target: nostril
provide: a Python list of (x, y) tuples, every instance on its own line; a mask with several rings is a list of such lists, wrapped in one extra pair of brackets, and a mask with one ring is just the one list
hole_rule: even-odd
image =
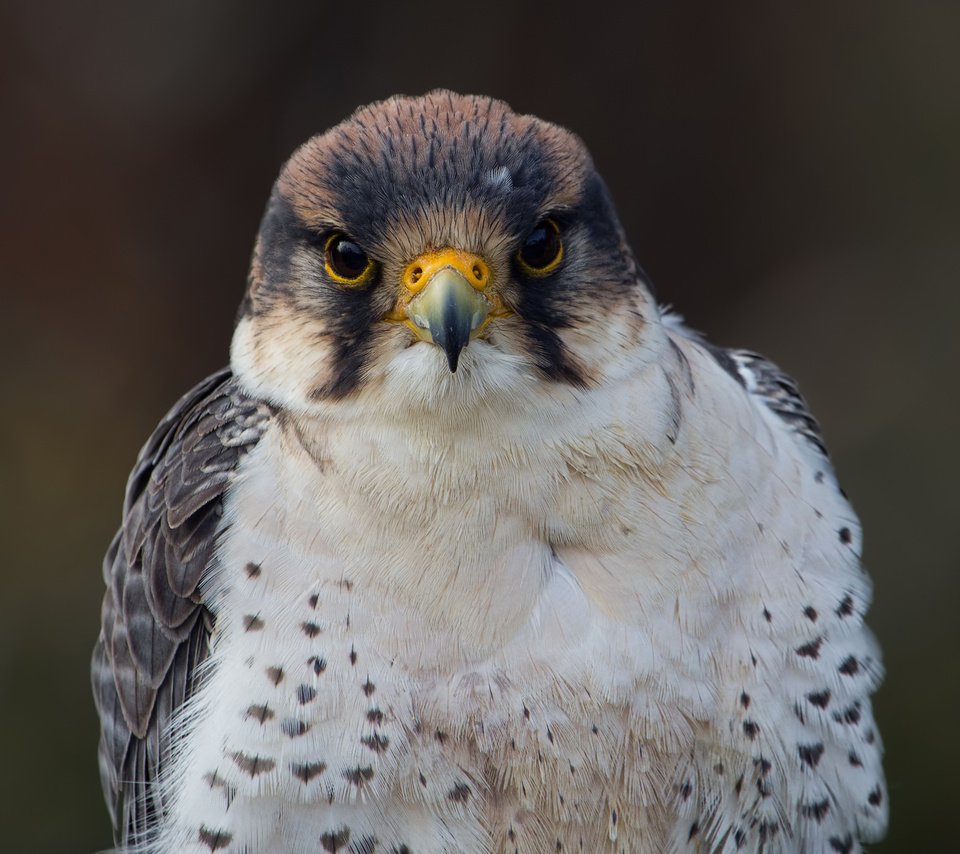
[(422, 276), (423, 272), (421, 267), (417, 266), (410, 273), (410, 279), (411, 283), (417, 283)]
[(481, 267), (477, 264), (475, 264), (472, 269), (472, 272), (477, 281), (479, 282), (483, 280), (483, 271)]

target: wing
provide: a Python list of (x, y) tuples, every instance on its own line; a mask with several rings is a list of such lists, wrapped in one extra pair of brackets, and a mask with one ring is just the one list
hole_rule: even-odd
[(102, 624), (92, 661), (93, 693), (102, 725), (99, 749), (101, 779), (118, 845), (144, 838), (163, 809), (155, 782), (166, 752), (166, 723), (191, 693), (197, 666), (207, 655), (213, 616), (204, 606), (197, 586), (212, 558), (222, 515), (223, 495), (231, 483), (240, 460), (258, 442), (272, 414), (265, 404), (244, 397), (228, 369), (210, 376), (184, 396), (163, 419), (139, 455), (127, 485), (121, 526), (108, 549), (103, 566), (106, 588), (102, 608)]
[(776, 365), (755, 352), (720, 348), (701, 342), (721, 366), (750, 393), (758, 397), (799, 436), (805, 440), (826, 459), (828, 455), (819, 424), (811, 413), (794, 380)]
[(661, 320), (668, 329), (693, 341), (711, 355), (718, 364), (749, 393), (757, 397), (797, 435), (828, 461), (829, 457), (819, 424), (810, 411), (794, 379), (783, 371), (775, 364), (759, 354), (748, 350), (723, 348), (712, 344), (700, 333), (687, 327), (680, 316), (668, 306), (662, 309)]

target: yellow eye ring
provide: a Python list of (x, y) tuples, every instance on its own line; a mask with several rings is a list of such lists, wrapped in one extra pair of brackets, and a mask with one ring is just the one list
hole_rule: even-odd
[(529, 276), (542, 277), (547, 275), (557, 268), (563, 259), (564, 253), (559, 227), (553, 219), (548, 218), (541, 221), (530, 233), (515, 257), (520, 269)]
[(374, 262), (359, 245), (342, 232), (334, 232), (326, 239), (324, 247), (324, 259), (326, 272), (332, 280), (340, 284), (353, 287), (364, 284), (371, 278), (375, 266)]

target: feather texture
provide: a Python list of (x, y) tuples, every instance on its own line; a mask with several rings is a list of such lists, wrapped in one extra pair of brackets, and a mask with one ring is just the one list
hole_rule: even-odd
[(92, 660), (94, 698), (101, 720), (100, 759), (101, 779), (119, 845), (146, 837), (163, 808), (155, 785), (165, 749), (165, 726), (193, 689), (196, 666), (206, 658), (213, 618), (197, 589), (201, 578), (213, 558), (222, 516), (222, 499), (241, 458), (256, 444), (270, 416), (269, 409), (242, 396), (229, 370), (220, 370), (190, 391), (166, 415), (141, 451), (127, 484), (122, 524), (105, 557), (103, 571), (106, 589), (102, 607), (102, 626)]

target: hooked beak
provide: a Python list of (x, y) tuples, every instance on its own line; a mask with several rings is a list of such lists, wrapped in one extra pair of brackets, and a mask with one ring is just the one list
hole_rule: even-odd
[(423, 340), (431, 342), (443, 349), (451, 372), (456, 372), (461, 352), (472, 338), (486, 323), (494, 307), (483, 292), (490, 278), (488, 266), (477, 256), (451, 249), (446, 249), (421, 255), (408, 266), (404, 274), (404, 283), (411, 296), (403, 309), (409, 327)]

